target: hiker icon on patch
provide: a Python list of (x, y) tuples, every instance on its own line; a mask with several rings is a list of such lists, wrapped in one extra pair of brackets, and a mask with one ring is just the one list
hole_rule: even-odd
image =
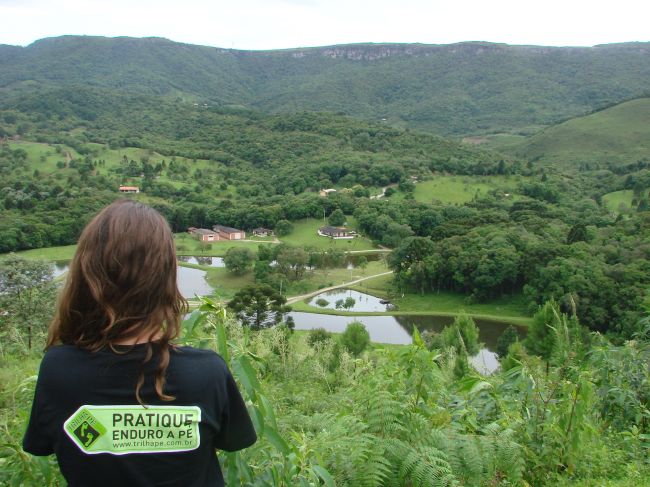
[(69, 437), (85, 452), (89, 452), (89, 450), (97, 441), (101, 437), (106, 433), (106, 428), (86, 408), (82, 407), (64, 424), (64, 428)]
[(78, 428), (74, 430), (73, 434), (79, 439), (84, 448), (88, 448), (100, 437), (100, 433), (96, 430), (85, 420)]

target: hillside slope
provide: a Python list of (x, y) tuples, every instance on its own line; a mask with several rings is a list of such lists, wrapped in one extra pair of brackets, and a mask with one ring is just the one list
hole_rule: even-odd
[(326, 110), (376, 120), (385, 119), (389, 124), (446, 134), (486, 133), (516, 129), (530, 132), (537, 127), (591, 111), (604, 105), (644, 94), (650, 89), (650, 43), (636, 43), (599, 46), (591, 48), (559, 48), (480, 43), (465, 43), (448, 45), (392, 44), (365, 44), (268, 51), (241, 51), (183, 44), (159, 38), (111, 38), (67, 36), (40, 40), (25, 48), (0, 45), (0, 100), (41, 88), (50, 88), (80, 84), (224, 105), (235, 105), (275, 112), (307, 110)]
[(559, 165), (568, 168), (592, 167), (605, 164), (613, 166), (635, 162), (641, 159), (650, 160), (650, 98), (643, 98), (629, 101), (589, 115), (572, 119), (544, 130), (511, 148), (511, 152), (530, 160)]

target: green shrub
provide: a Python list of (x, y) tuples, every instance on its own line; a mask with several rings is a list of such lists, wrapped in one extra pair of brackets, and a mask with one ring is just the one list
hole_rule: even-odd
[(346, 329), (341, 336), (341, 343), (346, 349), (350, 353), (355, 356), (359, 356), (368, 346), (370, 342), (369, 334), (362, 322), (353, 321), (347, 325)]
[(308, 343), (310, 347), (314, 348), (318, 344), (332, 339), (332, 334), (323, 328), (315, 328), (309, 332), (307, 339), (307, 343)]

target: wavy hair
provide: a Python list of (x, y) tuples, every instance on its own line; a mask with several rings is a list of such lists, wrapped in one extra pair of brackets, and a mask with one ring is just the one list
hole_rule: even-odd
[(187, 302), (178, 290), (176, 254), (171, 230), (165, 219), (154, 208), (129, 200), (119, 200), (104, 208), (84, 229), (79, 239), (76, 252), (70, 266), (65, 285), (59, 297), (55, 316), (49, 328), (47, 348), (60, 344), (71, 344), (94, 352), (109, 346), (117, 354), (116, 342), (146, 339), (146, 352), (135, 390), (137, 402), (144, 404), (140, 394), (144, 381), (144, 366), (154, 358), (153, 342), (157, 343), (158, 361), (155, 370), (155, 391), (161, 400), (170, 401), (175, 398), (164, 393), (165, 376), (168, 365), (170, 342), (179, 335), (181, 315), (187, 310)]

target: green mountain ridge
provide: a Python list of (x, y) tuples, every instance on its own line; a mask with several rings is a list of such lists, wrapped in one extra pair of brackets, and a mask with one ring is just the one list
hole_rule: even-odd
[(83, 84), (129, 92), (159, 95), (191, 101), (240, 106), (272, 112), (330, 111), (378, 121), (384, 119), (392, 125), (448, 135), (475, 134), (514, 131), (531, 133), (537, 128), (645, 93), (650, 89), (650, 43), (613, 44), (588, 48), (572, 47), (513, 46), (483, 42), (471, 42), (447, 45), (401, 44), (359, 44), (263, 51), (243, 51), (177, 43), (161, 38), (115, 38), (65, 36), (39, 40), (27, 47), (0, 46), (0, 102), (36, 90)]

